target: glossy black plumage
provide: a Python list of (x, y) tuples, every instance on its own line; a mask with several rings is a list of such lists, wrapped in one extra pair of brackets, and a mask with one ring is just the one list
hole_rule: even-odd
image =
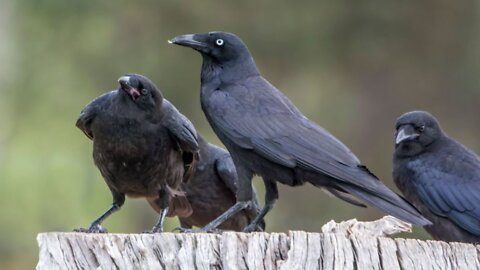
[[(309, 120), (292, 104), (288, 98), (261, 76), (245, 44), (235, 34), (220, 32), (178, 36), (169, 42), (193, 48), (202, 54), (203, 60), (201, 75), (201, 102), (202, 108), (212, 128), (231, 154), (239, 175), (239, 190), (237, 194), (238, 202), (226, 216), (246, 207), (252, 195), (251, 180), (254, 174), (262, 175), (266, 188), (266, 201), (265, 206), (258, 218), (262, 218), (273, 206), (278, 196), (276, 181), (293, 187), (308, 182), (316, 186), (325, 188), (340, 198), (359, 205), (361, 201), (376, 207), (385, 212), (410, 222), (423, 225), (428, 223), (417, 210), (399, 196), (390, 190), (362, 165), (354, 154), (343, 144), (325, 130)], [(245, 231), (250, 231), (258, 220), (257, 218)]]
[(151, 231), (158, 232), (163, 230), (162, 225), (169, 206), (174, 215), (189, 216), (192, 210), (181, 189), (181, 184), (189, 179), (193, 175), (198, 151), (198, 141), (196, 132), (193, 126), (187, 118), (178, 112), (176, 108), (164, 98), (156, 86), (146, 77), (135, 74), (128, 74), (119, 79), (120, 85), (119, 89), (105, 94), (95, 99), (82, 110), (76, 124), (93, 142), (93, 158), (113, 196), (113, 205), (106, 213), (92, 223), (87, 232), (103, 232), (104, 230), (100, 225), (103, 220), (122, 206), (125, 200), (125, 196), (136, 197), (144, 197), (151, 202), (157, 204), (162, 211), (158, 222)]
[(433, 225), (424, 227), (436, 240), (480, 243), (480, 159), (476, 154), (445, 134), (442, 130), (437, 120), (428, 112), (415, 111), (404, 114), (396, 122), (396, 146), (393, 160), (394, 166), (393, 176), (396, 184), (406, 197), (410, 201), (420, 210), (425, 217), (432, 221)]

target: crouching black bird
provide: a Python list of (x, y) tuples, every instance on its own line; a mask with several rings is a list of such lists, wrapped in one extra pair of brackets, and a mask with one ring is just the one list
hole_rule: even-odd
[(416, 209), (395, 193), (390, 190), (361, 164), (357, 158), (347, 147), (325, 130), (307, 119), (291, 102), (288, 98), (261, 76), (248, 49), (241, 39), (230, 33), (218, 32), (184, 35), (173, 38), (170, 42), (176, 44), (193, 48), (201, 53), (203, 57), (201, 76), (201, 102), (202, 108), (212, 128), (230, 152), (236, 167), (239, 179), (239, 188), (237, 194), (237, 203), (223, 215), (203, 229), (211, 229), (224, 219), (249, 206), (252, 195), (251, 180), (254, 173), (262, 176), (266, 190), (265, 206), (257, 217), (244, 231), (251, 231), (273, 206), (278, 197), (277, 182), (292, 186), (302, 185), (306, 182), (325, 189), (342, 199), (357, 205), (369, 204), (387, 213), (409, 222), (424, 225), (430, 223)]
[[(234, 164), (229, 153), (225, 150), (204, 140), (204, 138), (198, 133), (199, 149), (199, 158), (197, 162), (194, 176), (188, 182), (183, 184), (182, 188), (185, 193), (193, 211), (190, 216), (179, 216), (182, 231), (189, 231), (193, 226), (198, 227), (204, 227), (227, 210), (236, 203), (237, 175)], [(254, 190), (252, 201), (253, 207), (249, 209), (244, 209), (218, 226), (219, 229), (225, 230), (242, 231), (256, 216), (259, 212), (259, 208), (256, 194)], [(261, 231), (265, 229), (265, 224), (263, 220), (256, 230)], [(160, 210), (157, 204), (153, 203), (152, 206), (158, 213)], [(168, 214), (170, 217), (173, 213)]]
[(438, 122), (429, 112), (415, 111), (403, 115), (396, 121), (395, 146), (393, 161), (394, 168), (393, 175), (396, 184), (410, 202), (414, 204), (424, 216), (428, 218), (433, 224), (424, 228), (437, 240), (480, 243), (480, 160), (477, 155), (458, 142), (446, 135), (442, 130)]
[(193, 175), (198, 152), (198, 140), (196, 132), (193, 126), (187, 118), (178, 112), (174, 106), (164, 98), (158, 88), (147, 78), (141, 75), (133, 74), (127, 74), (119, 79), (120, 88), (105, 94), (95, 99), (84, 108), (79, 117), (76, 124), (93, 142), (93, 158), (113, 196), (113, 205), (102, 215), (92, 223), (86, 231), (91, 232), (106, 232), (100, 223), (123, 205), (125, 200), (125, 195), (132, 197), (146, 197), (149, 202), (156, 205), (161, 210), (159, 220), (150, 232), (161, 232), (163, 228), (163, 221), (170, 208), (171, 215), (187, 216), (191, 214), (192, 210), (184, 193), (180, 188), (182, 183), (186, 181)]

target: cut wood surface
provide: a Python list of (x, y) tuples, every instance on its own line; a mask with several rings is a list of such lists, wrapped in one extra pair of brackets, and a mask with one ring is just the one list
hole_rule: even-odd
[[(382, 237), (375, 237), (358, 230), (353, 233), (350, 229), (348, 234), (344, 232), (328, 233), (312, 233), (300, 231), (292, 231), (288, 233), (243, 233), (225, 232), (221, 234), (188, 234), (172, 233), (150, 234), (96, 234), (74, 233), (40, 233), (37, 238), (40, 249), (37, 269), (283, 269), (287, 270), (302, 269), (428, 269), (436, 270), (447, 269), (480, 269), (480, 246), (458, 243), (448, 243), (436, 241), (423, 241), (412, 239), (393, 239)], [(405, 230), (405, 226), (399, 226), (399, 231)]]

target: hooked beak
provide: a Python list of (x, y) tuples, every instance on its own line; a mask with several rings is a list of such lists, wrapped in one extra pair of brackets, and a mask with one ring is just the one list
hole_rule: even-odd
[(130, 77), (128, 76), (123, 76), (119, 78), (118, 81), (120, 85), (122, 90), (126, 92), (132, 99), (134, 101), (140, 96), (140, 92), (135, 88), (130, 85)]
[(396, 145), (397, 145), (405, 141), (411, 141), (419, 137), (419, 134), (415, 132), (414, 128), (410, 125), (400, 126), (399, 128), (396, 135), (395, 141)]
[(188, 34), (184, 35), (181, 35), (173, 38), (167, 41), (171, 44), (174, 44), (182, 46), (189, 47), (198, 51), (208, 53), (210, 49), (208, 45), (200, 40), (201, 39), (201, 35), (197, 34)]

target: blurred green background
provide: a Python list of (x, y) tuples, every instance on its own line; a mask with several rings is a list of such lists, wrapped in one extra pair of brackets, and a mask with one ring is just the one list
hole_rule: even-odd
[[(480, 105), (480, 9), (478, 1), (452, 1), (442, 0), (406, 1), (384, 0), (358, 1), (353, 0), (317, 1), (159, 1), (1, 0), (0, 7), (0, 202), (0, 269), (31, 269), (37, 262), (36, 233), (48, 231), (69, 231), (77, 227), (86, 226), (111, 204), (111, 196), (91, 158), (91, 143), (74, 125), (79, 112), (90, 100), (104, 92), (117, 87), (116, 78), (127, 72), (141, 73), (153, 79), (163, 92), (196, 126), (209, 140), (219, 143), (205, 119), (199, 104), (199, 78), (201, 57), (193, 50), (167, 45), (167, 39), (180, 34), (220, 30), (237, 33), (248, 45), (263, 75), (290, 97), (304, 114), (330, 131), (349, 146), (365, 164), (392, 188), (391, 171), (393, 128), (395, 119), (404, 112), (416, 109), (428, 110), (438, 117), (446, 132), (480, 153)], [(368, 220), (380, 217), (381, 213), (373, 209), (362, 209), (328, 197), (318, 189), (308, 185), (295, 189), (281, 186), (279, 204), (266, 218), (268, 231), (308, 230), (319, 231), (322, 225), (331, 219), (342, 220), (353, 218)], [(129, 199), (121, 211), (106, 221), (104, 225), (112, 232), (140, 232), (151, 227), (157, 216), (142, 199)], [(415, 229), (415, 234), (406, 237), (429, 238), (421, 229)], [(168, 221), (168, 230), (178, 225), (174, 218)], [(263, 199), (263, 187), (257, 179), (256, 183)]]

